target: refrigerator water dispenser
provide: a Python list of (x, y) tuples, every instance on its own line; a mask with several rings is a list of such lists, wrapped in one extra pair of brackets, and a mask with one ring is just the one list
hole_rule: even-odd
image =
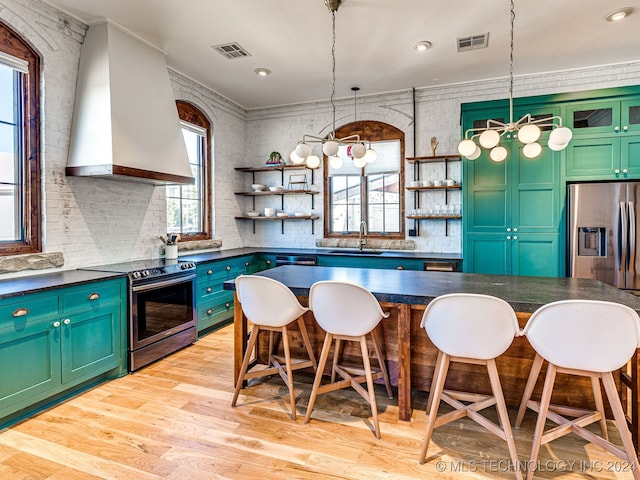
[(605, 227), (579, 227), (578, 232), (578, 256), (591, 256), (606, 257), (606, 240), (607, 235)]

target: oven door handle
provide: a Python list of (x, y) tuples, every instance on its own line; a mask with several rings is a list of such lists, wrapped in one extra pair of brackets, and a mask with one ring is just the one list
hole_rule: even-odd
[(174, 285), (188, 281), (194, 280), (196, 277), (195, 273), (194, 275), (181, 276), (177, 278), (161, 281), (151, 283), (142, 285), (132, 286), (132, 292), (141, 292)]

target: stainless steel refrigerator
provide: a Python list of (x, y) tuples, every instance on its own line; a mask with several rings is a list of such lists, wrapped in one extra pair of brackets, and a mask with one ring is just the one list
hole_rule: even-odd
[(622, 289), (633, 290), (629, 293), (640, 294), (640, 253), (637, 245), (639, 221), (640, 182), (617, 182), (613, 183), (593, 183), (573, 184), (568, 186), (567, 212), (568, 228), (568, 275), (572, 277), (585, 278), (594, 278)]

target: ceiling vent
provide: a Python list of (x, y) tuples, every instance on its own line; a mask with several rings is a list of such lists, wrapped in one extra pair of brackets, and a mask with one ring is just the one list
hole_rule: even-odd
[(226, 58), (231, 59), (247, 57), (252, 56), (249, 52), (236, 42), (231, 43), (216, 45), (211, 47)]
[(485, 48), (488, 46), (489, 33), (487, 33), (465, 37), (459, 38), (457, 40), (457, 51), (461, 52)]

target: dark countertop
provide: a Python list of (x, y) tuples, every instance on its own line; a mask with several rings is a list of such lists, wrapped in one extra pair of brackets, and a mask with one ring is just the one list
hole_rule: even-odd
[[(278, 280), (290, 287), (297, 296), (308, 296), (309, 288), (314, 282), (322, 280), (336, 280), (352, 282), (360, 285), (371, 291), (379, 301), (394, 303), (417, 304), (426, 304), (439, 295), (450, 293), (475, 293), (491, 295), (501, 298), (508, 302), (515, 311), (531, 313), (543, 305), (555, 301), (570, 299), (604, 300), (624, 304), (640, 313), (640, 298), (599, 281), (590, 279), (486, 275), (454, 272), (438, 272), (399, 270), (381, 270), (377, 269), (286, 265), (257, 273)], [(231, 280), (224, 283), (224, 289), (235, 290), (235, 282)]]
[(53, 288), (64, 287), (91, 282), (126, 276), (126, 274), (94, 271), (74, 270), (66, 271), (0, 280), (0, 299), (15, 296), (33, 293)]
[(382, 251), (382, 253), (371, 254), (367, 253), (346, 253), (350, 250), (358, 250), (353, 248), (318, 248), (314, 249), (290, 248), (239, 248), (233, 249), (195, 254), (190, 254), (180, 255), (179, 260), (192, 261), (198, 263), (253, 254), (290, 255), (307, 255), (346, 256), (376, 258), (395, 258), (412, 259), (462, 261), (462, 255), (459, 253), (435, 253), (416, 251)]

